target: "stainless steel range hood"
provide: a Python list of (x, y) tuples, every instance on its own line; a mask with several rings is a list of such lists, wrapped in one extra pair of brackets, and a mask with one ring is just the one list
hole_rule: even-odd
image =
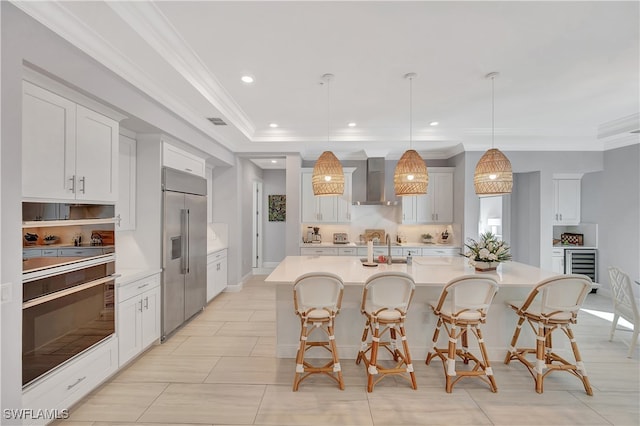
[(398, 204), (398, 202), (387, 200), (385, 196), (385, 161), (384, 157), (373, 157), (367, 159), (366, 201), (354, 201), (352, 205), (384, 205), (393, 206)]

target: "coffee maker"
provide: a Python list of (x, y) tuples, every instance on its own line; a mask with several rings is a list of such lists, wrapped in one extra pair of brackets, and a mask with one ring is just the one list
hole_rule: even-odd
[(319, 233), (319, 227), (313, 227), (313, 230), (314, 232), (312, 236), (312, 242), (315, 243), (320, 243), (321, 241), (321, 236)]

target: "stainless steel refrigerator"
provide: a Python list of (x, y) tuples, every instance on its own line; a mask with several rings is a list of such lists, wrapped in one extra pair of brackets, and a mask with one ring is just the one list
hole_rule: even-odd
[(206, 179), (194, 175), (165, 167), (162, 176), (163, 206), (163, 257), (162, 290), (162, 341), (205, 306), (206, 302), (206, 218), (207, 212)]

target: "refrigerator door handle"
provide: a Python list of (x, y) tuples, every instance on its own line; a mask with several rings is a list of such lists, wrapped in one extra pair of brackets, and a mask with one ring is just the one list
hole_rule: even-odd
[(190, 238), (190, 210), (186, 208), (186, 227), (185, 231), (186, 247), (186, 273), (188, 274), (190, 271), (190, 243), (191, 245)]
[(182, 247), (181, 248), (181, 274), (188, 274), (188, 255), (187, 251), (188, 243), (188, 209), (180, 209), (180, 231)]

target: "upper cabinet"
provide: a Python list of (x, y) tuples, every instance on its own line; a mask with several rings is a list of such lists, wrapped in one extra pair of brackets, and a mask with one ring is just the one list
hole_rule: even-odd
[(22, 182), (23, 198), (28, 199), (57, 201), (57, 200), (90, 202), (116, 202), (118, 189), (118, 131), (119, 125), (117, 121), (78, 104), (66, 98), (35, 85), (27, 81), (23, 81), (22, 162), (23, 177)]
[(199, 176), (205, 178), (205, 160), (199, 157), (166, 142), (163, 145), (163, 165)]
[(579, 225), (581, 213), (580, 206), (580, 202), (581, 176), (574, 177), (568, 176), (560, 178), (554, 176), (553, 182), (554, 196), (553, 225)]
[(429, 175), (428, 194), (419, 196), (406, 196), (402, 197), (402, 224), (450, 223), (453, 222), (453, 170), (448, 168), (429, 168)]
[(345, 179), (345, 188), (342, 196), (316, 196), (313, 194), (312, 177), (313, 170), (304, 168), (301, 174), (301, 219), (302, 223), (345, 223), (351, 221), (352, 205), (352, 174), (355, 168), (343, 168)]
[(136, 139), (121, 134), (119, 144), (119, 184), (118, 199), (115, 206), (116, 220), (116, 230), (135, 230), (136, 207)]

